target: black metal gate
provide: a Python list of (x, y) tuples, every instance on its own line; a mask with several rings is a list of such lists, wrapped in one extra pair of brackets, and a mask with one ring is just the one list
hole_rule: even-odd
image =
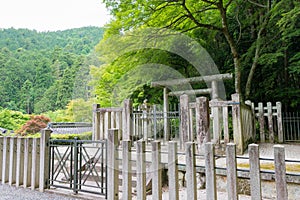
[(106, 159), (107, 155), (106, 148), (106, 141), (74, 140), (50, 140), (50, 166), (49, 183), (50, 187), (62, 188), (72, 190), (76, 193), (81, 192), (85, 192), (97, 194), (104, 195), (106, 196), (107, 190), (107, 180)]

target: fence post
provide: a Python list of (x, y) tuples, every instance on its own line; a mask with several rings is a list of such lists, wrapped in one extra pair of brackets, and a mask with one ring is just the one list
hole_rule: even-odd
[(44, 129), (41, 131), (40, 148), (40, 173), (39, 186), (39, 190), (40, 192), (44, 192), (44, 189), (48, 188), (49, 180), (49, 173), (50, 171), (49, 166), (50, 158), (49, 154), (50, 150), (49, 142), (51, 134), (52, 131), (49, 129)]
[(249, 154), (250, 172), (250, 180), (251, 198), (253, 200), (260, 200), (262, 199), (261, 184), (260, 168), (259, 153), (259, 145), (255, 144), (251, 144), (247, 147), (249, 147)]
[(206, 200), (217, 200), (217, 195), (216, 180), (215, 167), (214, 148), (214, 144), (210, 142), (209, 142), (205, 144), (205, 154), (204, 152), (205, 159), (205, 166), (206, 184)]
[(32, 157), (31, 174), (31, 188), (33, 191), (36, 187), (37, 188), (39, 180), (39, 163), (40, 165), (39, 155), (38, 144), (40, 139), (38, 138), (33, 138), (32, 149)]
[[(152, 124), (153, 128), (153, 136), (154, 140), (157, 140), (157, 110), (156, 105), (153, 105), (152, 108), (152, 112), (150, 114), (150, 119), (152, 115), (153, 117), (152, 119), (153, 123), (152, 121), (153, 125)], [(150, 126), (151, 128), (151, 125)]]
[(253, 104), (250, 100), (249, 103), (249, 105), (251, 108), (253, 119), (253, 123), (252, 121), (253, 125), (253, 138), (254, 142), (257, 142), (256, 135), (256, 116), (254, 102)]
[(118, 172), (119, 168), (118, 163), (118, 153), (117, 149), (118, 143), (118, 130), (116, 129), (109, 129), (108, 132), (107, 151), (108, 151), (107, 164), (107, 175), (108, 173), (107, 182), (107, 199), (112, 200), (117, 200), (118, 198), (118, 185), (119, 187), (118, 178)]
[(184, 148), (185, 143), (188, 142), (189, 134), (190, 136), (189, 117), (189, 99), (188, 95), (185, 94), (180, 96), (180, 148)]
[(9, 154), (10, 152), (9, 163), (9, 185), (11, 185), (15, 183), (16, 181), (16, 154), (17, 138), (15, 137), (11, 137), (10, 140), (10, 150)]
[(100, 104), (93, 104), (93, 125), (92, 129), (93, 131), (92, 138), (95, 142), (95, 140), (99, 140), (100, 138), (100, 112), (96, 111), (98, 110), (99, 107), (100, 109)]
[(123, 140), (122, 143), (123, 150), (122, 155), (122, 174), (123, 178), (122, 180), (123, 192), (122, 199), (125, 200), (131, 200), (132, 198), (132, 174), (131, 155), (131, 141), (129, 140)]
[(163, 95), (164, 99), (164, 103), (163, 101), (164, 109), (163, 107), (164, 111), (163, 109), (164, 115), (164, 141), (169, 141), (170, 137), (170, 121), (168, 117), (169, 108), (168, 93), (168, 88), (164, 88), (163, 92), (165, 93)]
[(4, 184), (8, 181), (9, 171), (8, 167), (9, 165), (9, 146), (10, 140), (9, 138), (11, 137), (4, 137), (3, 140), (3, 148), (2, 165), (2, 184)]
[(232, 118), (233, 128), (234, 142), (236, 145), (236, 151), (239, 153), (237, 154), (242, 154), (244, 150), (244, 146), (243, 141), (244, 141), (243, 137), (242, 121), (240, 99), (240, 95), (236, 93), (237, 94), (232, 94), (232, 101), (236, 103), (236, 105), (233, 105), (232, 108)]
[(277, 200), (284, 200), (288, 199), (287, 185), (286, 178), (286, 174), (285, 155), (285, 150), (283, 146), (279, 145), (274, 145), (274, 156), (275, 172), (276, 188), (277, 196)]
[(269, 142), (274, 143), (274, 136), (273, 121), (273, 115), (272, 108), (272, 104), (271, 102), (267, 102), (268, 120), (269, 137)]
[(26, 188), (30, 185), (31, 178), (31, 174), (32, 158), (32, 149), (30, 147), (32, 146), (32, 142), (33, 138), (25, 138), (24, 145), (24, 172), (23, 187)]
[(279, 143), (283, 143), (284, 141), (283, 129), (282, 114), (282, 106), (281, 102), (276, 102), (277, 112), (277, 118), (278, 134), (278, 141)]
[(187, 193), (187, 199), (190, 200), (196, 200), (197, 198), (197, 185), (196, 180), (195, 155), (195, 143), (193, 142), (187, 142), (185, 143), (186, 147), (185, 149), (186, 151), (186, 169)]
[(206, 143), (211, 141), (211, 138), (209, 130), (209, 124), (210, 120), (209, 113), (209, 103), (207, 98), (205, 97), (198, 97), (200, 98), (196, 98), (196, 109), (195, 107), (196, 113), (196, 129), (198, 148), (198, 152), (199, 154), (204, 151), (205, 142)]
[(142, 200), (146, 200), (146, 177), (145, 154), (145, 141), (138, 141), (136, 145), (137, 157), (137, 167), (136, 165), (137, 175), (137, 199)]
[(178, 165), (177, 146), (177, 142), (173, 141), (170, 141), (168, 144), (168, 173), (169, 191), (169, 200), (179, 200), (179, 195), (178, 176)]
[(162, 200), (162, 175), (161, 156), (161, 145), (160, 141), (153, 141), (152, 144), (152, 198), (158, 200)]
[(119, 130), (119, 131), (118, 135), (119, 133), (118, 140), (121, 141), (122, 139), (122, 112), (116, 112), (115, 115), (116, 120), (116, 124), (115, 128)]
[(3, 149), (4, 151), (3, 144), (3, 138), (5, 137), (1, 136), (0, 137), (0, 162), (1, 160), (0, 167), (0, 180), (2, 183), (2, 169), (3, 155)]
[(99, 140), (102, 140), (107, 139), (105, 135), (106, 131), (107, 130), (104, 130), (105, 114), (106, 113), (100, 110), (99, 113), (99, 122), (100, 120), (99, 125), (99, 131), (100, 137), (99, 135)]
[(233, 200), (238, 200), (237, 187), (237, 171), (236, 152), (236, 145), (232, 143), (228, 143), (226, 147), (226, 158), (227, 176), (227, 187), (228, 199)]
[(122, 118), (123, 118), (122, 123), (122, 139), (125, 140), (130, 140), (130, 136), (132, 129), (132, 121), (131, 117), (132, 111), (132, 101), (129, 99), (125, 99), (123, 103), (123, 107)]
[(108, 138), (108, 130), (111, 129), (112, 129), (111, 124), (111, 112), (106, 111), (105, 113), (104, 111), (104, 138)]
[(24, 138), (17, 138), (17, 149), (16, 172), (16, 187), (18, 187), (23, 184), (24, 172)]
[(260, 132), (260, 140), (261, 142), (265, 142), (265, 138), (264, 123), (264, 112), (263, 103), (258, 103), (258, 116), (259, 120)]
[(223, 115), (223, 123), (224, 139), (224, 143), (226, 144), (230, 142), (229, 130), (229, 126), (228, 124), (229, 120), (228, 115), (228, 106), (224, 106), (222, 109)]

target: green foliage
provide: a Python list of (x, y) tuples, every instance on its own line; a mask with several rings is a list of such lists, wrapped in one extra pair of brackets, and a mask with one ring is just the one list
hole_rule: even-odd
[(50, 119), (46, 117), (41, 115), (36, 115), (38, 116), (31, 116), (29, 120), (22, 126), (20, 130), (17, 130), (17, 134), (19, 134), (23, 136), (33, 134), (35, 134), (39, 132), (43, 129), (47, 127), (48, 122), (50, 122)]
[(92, 138), (92, 132), (84, 132), (86, 133), (74, 134), (51, 134), (51, 139), (69, 140), (72, 140), (76, 138), (79, 140), (91, 140)]
[(0, 29), (0, 78), (1, 82), (0, 91), (0, 106), (12, 110), (18, 110), (24, 113), (41, 113), (51, 110), (64, 109), (70, 100), (76, 98), (83, 98), (87, 100), (90, 96), (90, 89), (88, 85), (89, 75), (89, 65), (100, 65), (94, 52), (94, 46), (101, 40), (104, 28), (88, 27), (85, 28), (73, 29), (64, 31), (50, 32), (38, 32), (25, 29)]
[(92, 104), (93, 104), (92, 100), (85, 101), (84, 99), (76, 99), (70, 101), (64, 110), (60, 109), (60, 110), (53, 111), (49, 111), (42, 114), (52, 119), (51, 120), (51, 121), (56, 122), (92, 122)]
[(17, 111), (13, 111), (6, 109), (1, 109), (0, 112), (0, 127), (3, 128), (10, 130), (18, 130), (26, 121), (30, 119), (30, 116)]
[[(227, 97), (240, 85), (241, 93), (251, 100), (256, 102), (261, 101), (282, 101), (287, 109), (300, 108), (300, 66), (300, 51), (299, 47), (300, 29), (300, 1), (292, 0), (268, 1), (244, 1), (240, 0), (234, 1), (227, 0), (207, 1), (161, 1), (149, 0), (145, 1), (113, 0), (104, 0), (115, 19), (109, 25), (103, 40), (98, 45), (96, 49), (105, 65), (100, 68), (92, 68), (93, 80), (92, 84), (95, 88), (95, 94), (99, 102), (110, 106), (116, 97), (112, 94), (118, 88), (123, 88), (120, 92), (124, 92), (121, 99), (134, 93), (137, 97), (146, 95), (150, 88), (143, 90), (144, 86), (139, 79), (129, 78), (119, 87), (118, 83), (129, 72), (136, 69), (138, 65), (149, 63), (165, 64), (179, 71), (185, 76), (190, 77), (197, 75), (189, 65), (182, 65), (181, 60), (167, 53), (160, 52), (155, 55), (153, 50), (131, 51), (120, 56), (109, 40), (113, 35), (124, 36), (122, 41), (117, 41), (121, 44), (128, 43), (123, 48), (130, 48), (130, 43), (135, 43), (137, 38), (132, 37), (132, 42), (128, 41), (127, 35), (133, 35), (133, 32), (151, 27), (166, 28), (183, 32), (196, 40), (206, 48), (217, 64), (221, 73), (235, 73), (236, 80), (241, 79), (239, 85), (226, 84)], [(171, 44), (175, 45), (178, 41), (173, 42), (166, 40)], [(132, 85), (138, 86), (134, 89)], [(162, 95), (157, 92), (157, 96)]]

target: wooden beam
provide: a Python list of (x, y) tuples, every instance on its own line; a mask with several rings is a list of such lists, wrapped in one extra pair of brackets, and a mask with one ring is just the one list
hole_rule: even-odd
[(193, 90), (177, 91), (171, 92), (167, 95), (172, 96), (179, 96), (185, 94), (190, 95), (205, 94), (210, 94), (212, 90), (209, 88), (207, 89), (199, 89)]
[(194, 77), (182, 79), (177, 79), (162, 81), (153, 82), (152, 81), (151, 86), (154, 87), (171, 86), (184, 84), (187, 83), (194, 83), (205, 82), (220, 81), (225, 80), (229, 80), (233, 78), (233, 75), (229, 73), (226, 74), (220, 74), (204, 76)]

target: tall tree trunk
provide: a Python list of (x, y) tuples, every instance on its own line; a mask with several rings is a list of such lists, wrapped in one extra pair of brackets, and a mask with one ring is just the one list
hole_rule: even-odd
[(245, 97), (246, 101), (248, 99), (250, 95), (252, 82), (256, 68), (257, 68), (259, 56), (259, 52), (261, 48), (260, 41), (259, 42), (260, 38), (260, 36), (259, 34), (256, 42), (256, 46), (255, 53), (252, 65), (247, 79), (245, 90)]
[[(257, 69), (258, 62), (260, 55), (260, 54), (262, 47), (261, 36), (262, 38), (262, 33), (267, 25), (268, 23), (269, 18), (269, 14), (268, 12), (266, 16), (263, 21), (262, 19), (262, 24), (259, 30), (257, 35), (256, 44), (255, 53), (252, 65), (247, 79), (245, 90), (245, 98), (248, 99), (250, 95), (251, 91), (251, 87), (253, 78), (255, 73), (256, 67)], [(261, 20), (263, 17), (264, 16), (261, 16)]]
[(221, 15), (222, 21), (222, 26), (223, 30), (222, 31), (230, 47), (233, 58), (234, 63), (235, 79), (235, 92), (239, 94), (241, 94), (241, 66), (240, 62), (239, 55), (236, 45), (233, 38), (230, 34), (229, 32), (227, 19), (226, 12), (226, 8), (224, 8), (223, 3), (223, 1), (220, 1), (217, 5)]

